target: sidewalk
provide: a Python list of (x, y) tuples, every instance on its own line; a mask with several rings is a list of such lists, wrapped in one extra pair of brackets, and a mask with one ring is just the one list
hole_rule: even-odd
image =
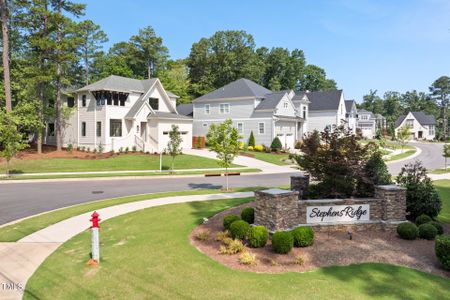
[[(45, 259), (57, 249), (60, 245), (76, 235), (90, 228), (89, 218), (92, 212), (88, 212), (65, 220), (50, 226), (27, 236), (15, 243), (0, 243), (0, 283), (15, 283), (25, 288), (26, 283), (31, 276)], [(104, 208), (97, 211), (100, 215), (102, 221), (135, 211), (147, 208), (170, 204), (200, 201), (219, 200), (250, 197), (254, 196), (254, 192), (239, 192), (235, 193), (181, 196), (160, 198), (128, 203)], [(21, 299), (23, 295), (23, 290), (17, 289), (2, 289), (0, 285), (0, 299)]]

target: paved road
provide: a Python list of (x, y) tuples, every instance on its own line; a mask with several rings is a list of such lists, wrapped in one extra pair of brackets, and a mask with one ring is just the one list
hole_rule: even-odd
[(421, 149), (421, 154), (411, 160), (407, 160), (399, 162), (395, 162), (388, 164), (389, 170), (393, 176), (398, 175), (402, 167), (406, 164), (412, 162), (416, 160), (422, 161), (423, 165), (429, 170), (437, 169), (444, 167), (444, 159), (442, 155), (443, 148), (443, 144), (429, 143), (411, 143), (408, 144), (417, 147)]
[[(80, 181), (26, 183), (16, 183), (0, 184), (0, 225), (21, 218), (47, 211), (67, 206), (97, 200), (139, 194), (158, 192), (187, 190), (192, 189), (221, 188), (224, 183), (224, 177), (194, 177), (186, 178), (181, 177), (164, 179), (143, 178), (112, 180), (99, 180), (89, 179)], [(285, 173), (281, 174), (260, 174), (230, 177), (230, 187), (259, 186), (277, 186), (290, 184), (290, 176), (296, 173)]]

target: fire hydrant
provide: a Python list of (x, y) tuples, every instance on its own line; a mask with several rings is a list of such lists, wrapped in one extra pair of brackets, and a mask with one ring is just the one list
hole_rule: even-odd
[(91, 242), (91, 260), (93, 260), (96, 264), (100, 263), (100, 259), (99, 238), (99, 222), (101, 219), (100, 220), (99, 215), (95, 210), (94, 213), (90, 216), (93, 217), (89, 220), (92, 222), (91, 231), (92, 235)]

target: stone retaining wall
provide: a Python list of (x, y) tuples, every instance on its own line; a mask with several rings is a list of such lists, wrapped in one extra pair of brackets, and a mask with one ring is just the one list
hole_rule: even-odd
[[(291, 178), (291, 190), (272, 189), (255, 192), (255, 225), (265, 225), (269, 231), (273, 232), (283, 230), (289, 230), (301, 226), (310, 226), (317, 231), (339, 231), (384, 230), (389, 231), (394, 230), (398, 224), (406, 221), (406, 189), (395, 185), (375, 186), (375, 198), (363, 198), (304, 200), (303, 197), (307, 194), (309, 182), (309, 176), (296, 176)], [(307, 209), (309, 206), (311, 212), (315, 208), (324, 214), (328, 212), (326, 207), (330, 210), (329, 215), (334, 212), (333, 209), (337, 208), (336, 213), (343, 207), (347, 208), (349, 205), (352, 212), (357, 208), (368, 207), (369, 211), (364, 219), (358, 219), (354, 216), (348, 217), (349, 221), (344, 218), (337, 217), (335, 221), (323, 221), (325, 218), (320, 218), (313, 219), (310, 214), (311, 221), (308, 224)]]

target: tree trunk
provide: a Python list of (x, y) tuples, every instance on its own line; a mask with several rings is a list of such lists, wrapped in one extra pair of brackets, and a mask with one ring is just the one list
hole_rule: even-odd
[[(38, 113), (40, 122), (44, 123), (43, 109), (44, 105), (44, 101), (45, 101), (44, 97), (44, 93), (42, 83), (40, 83), (39, 86), (39, 104)], [(43, 135), (42, 128), (39, 127), (37, 133), (37, 150), (38, 154), (41, 154), (42, 152)]]
[(87, 50), (85, 52), (85, 58), (84, 56), (85, 64), (85, 77), (86, 85), (90, 84), (89, 83), (89, 62)]
[(171, 172), (173, 175), (174, 171), (174, 162), (175, 156), (172, 156), (171, 168)]
[(2, 58), (3, 64), (4, 82), (4, 86), (6, 105), (6, 111), (9, 112), (12, 110), (12, 103), (10, 74), (9, 55), (9, 45), (8, 14), (8, 10), (6, 0), (0, 0), (0, 14), (2, 30), (3, 49)]
[(229, 180), (228, 171), (228, 167), (226, 167), (226, 173), (225, 171), (226, 181), (226, 191), (229, 191)]
[(444, 128), (444, 139), (447, 143), (448, 139), (448, 127), (447, 110), (447, 105), (445, 105), (443, 109), (443, 114), (444, 114), (443, 118)]
[(10, 158), (7, 158), (6, 161), (6, 176), (9, 177), (10, 173), (9, 168), (10, 170)]
[[(62, 112), (61, 113), (62, 108), (61, 91), (61, 84), (62, 70), (60, 50), (56, 48), (56, 86), (55, 84), (56, 92), (56, 96), (55, 111), (56, 115), (55, 126), (55, 132), (57, 152), (62, 150), (62, 122), (61, 118)], [(56, 36), (57, 43), (59, 44), (61, 40), (61, 29), (58, 25)], [(58, 12), (61, 13), (61, 6), (58, 7)]]

